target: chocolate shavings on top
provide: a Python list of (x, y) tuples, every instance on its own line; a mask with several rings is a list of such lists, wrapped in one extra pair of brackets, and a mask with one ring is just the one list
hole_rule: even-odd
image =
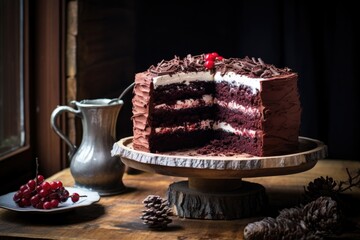
[[(227, 59), (225, 58), (220, 61), (215, 61), (215, 69), (211, 69), (210, 71), (219, 71), (223, 75), (227, 72), (235, 72), (236, 74), (245, 75), (252, 78), (269, 78), (274, 77), (280, 75), (284, 75), (288, 74), (292, 72), (290, 68), (278, 68), (271, 64), (267, 64), (260, 58), (257, 59), (246, 56), (245, 58), (231, 58)], [(152, 73), (159, 76), (164, 75), (172, 75), (179, 72), (190, 72), (209, 71), (204, 67), (205, 59), (205, 54), (198, 55), (194, 56), (188, 54), (185, 58), (181, 59), (176, 55), (173, 59), (167, 61), (163, 60), (155, 66), (153, 65), (147, 70)]]

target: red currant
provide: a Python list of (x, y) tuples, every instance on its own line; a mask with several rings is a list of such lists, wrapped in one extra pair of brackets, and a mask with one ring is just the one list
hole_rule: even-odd
[(217, 52), (211, 52), (213, 53), (209, 53), (205, 55), (204, 59), (205, 61), (204, 65), (206, 69), (212, 69), (214, 67), (215, 63), (215, 61), (222, 61), (223, 59), (222, 55), (221, 57)]
[(216, 52), (212, 52), (214, 53), (211, 53), (212, 58), (214, 59), (220, 55)]
[(35, 190), (36, 186), (36, 184), (35, 180), (32, 179), (28, 181), (27, 186), (30, 190)]
[(20, 202), (21, 202), (21, 206), (24, 207), (32, 205), (31, 204), (30, 200), (27, 198), (22, 198)]
[(74, 203), (78, 201), (79, 201), (80, 196), (79, 195), (78, 193), (73, 193), (71, 196), (72, 203), (73, 201)]
[(53, 181), (49, 183), (52, 190), (56, 190), (58, 187), (58, 185), (56, 181)]
[(36, 206), (37, 209), (43, 209), (43, 205), (44, 203), (40, 201)]
[(54, 208), (58, 207), (59, 203), (60, 202), (56, 199), (52, 199), (50, 202), (53, 209)]
[(70, 196), (69, 191), (65, 189), (62, 182), (57, 180), (49, 182), (45, 181), (43, 175), (37, 175), (35, 179), (31, 179), (25, 184), (20, 186), (18, 191), (13, 195), (13, 201), (20, 207), (26, 207), (31, 206), (38, 209), (50, 209), (55, 208), (59, 206), (60, 202), (66, 202), (70, 198), (74, 203), (78, 201), (80, 197), (78, 193), (74, 193)]
[(58, 187), (58, 188), (62, 188), (63, 187), (63, 183), (62, 182), (57, 180), (56, 182)]
[(18, 191), (14, 194), (13, 199), (15, 202), (19, 202), (21, 200), (22, 196), (22, 192), (20, 190)]
[(30, 198), (32, 193), (32, 191), (28, 188), (26, 189), (22, 192), (24, 198)]
[(25, 207), (24, 201), (23, 198), (21, 199), (17, 202), (18, 206), (22, 208)]
[(41, 175), (37, 175), (36, 180), (37, 180), (37, 184), (39, 185), (44, 181), (44, 177)]
[(39, 193), (40, 196), (42, 197), (46, 197), (48, 194), (50, 192), (44, 189), (41, 189)]
[(57, 192), (53, 192), (49, 194), (48, 197), (50, 199), (60, 199), (60, 194)]
[(41, 185), (44, 190), (49, 191), (51, 188), (51, 186), (49, 182), (43, 182)]
[(65, 188), (62, 193), (62, 195), (64, 198), (68, 198), (69, 197), (69, 193), (67, 189), (66, 191)]
[(209, 60), (205, 62), (204, 65), (206, 69), (212, 69), (214, 66), (214, 61), (211, 61)]
[(37, 185), (35, 189), (37, 191), (35, 192), (40, 192), (42, 188), (42, 186), (41, 185)]
[(22, 185), (19, 190), (22, 192), (26, 189), (29, 188), (25, 185)]
[(33, 197), (31, 197), (30, 201), (32, 206), (35, 207), (36, 207), (36, 205), (40, 202), (41, 196), (38, 194), (34, 195)]
[(46, 209), (51, 209), (52, 207), (52, 206), (51, 202), (47, 201), (43, 203), (43, 208)]
[(214, 61), (215, 57), (210, 53), (209, 53), (205, 55), (205, 61)]

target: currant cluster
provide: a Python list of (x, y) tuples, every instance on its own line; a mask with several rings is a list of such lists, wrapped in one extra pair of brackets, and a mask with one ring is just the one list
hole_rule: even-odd
[(56, 208), (62, 202), (66, 202), (70, 196), (73, 203), (79, 201), (80, 195), (77, 193), (69, 194), (68, 190), (66, 190), (61, 181), (44, 181), (44, 177), (41, 175), (37, 175), (35, 179), (31, 179), (25, 184), (21, 186), (18, 191), (14, 194), (13, 199), (19, 207), (25, 207), (32, 206), (38, 209), (49, 209)]
[(215, 65), (215, 61), (219, 61), (223, 60), (223, 57), (218, 54), (219, 53), (214, 52), (213, 53), (209, 53), (205, 55), (205, 61), (204, 65), (206, 69), (212, 69)]

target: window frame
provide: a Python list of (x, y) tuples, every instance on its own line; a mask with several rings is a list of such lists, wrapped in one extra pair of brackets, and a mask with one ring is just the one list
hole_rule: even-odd
[[(23, 169), (31, 169), (31, 165), (33, 162), (31, 161), (32, 151), (30, 140), (31, 136), (30, 119), (30, 106), (29, 71), (29, 21), (27, 21), (29, 14), (29, 9), (28, 0), (23, 0), (23, 8), (22, 12), (23, 16), (23, 32), (22, 36), (23, 48), (22, 47), (23, 55), (22, 63), (23, 74), (22, 78), (23, 84), (23, 90), (24, 122), (25, 139), (24, 144), (17, 149), (11, 152), (0, 157), (0, 181), (7, 183), (6, 185), (1, 187), (1, 192), (8, 191), (12, 189), (16, 186), (22, 181), (31, 175), (34, 171), (31, 170), (29, 171)], [(30, 159), (30, 161), (24, 161), (24, 159)]]
[[(68, 166), (65, 144), (60, 139), (53, 131), (50, 125), (50, 116), (52, 111), (57, 105), (64, 104), (65, 96), (65, 42), (66, 4), (67, 0), (38, 0), (36, 1), (24, 0), (24, 6), (23, 12), (24, 16), (24, 43), (23, 47), (24, 55), (23, 59), (24, 83), (24, 108), (25, 142), (23, 146), (12, 152), (0, 158), (0, 194), (16, 190), (19, 186), (35, 176), (36, 166), (36, 159), (38, 159), (39, 167), (39, 172), (46, 177), (48, 177)], [(60, 124), (62, 129), (65, 129), (65, 120), (63, 117)]]

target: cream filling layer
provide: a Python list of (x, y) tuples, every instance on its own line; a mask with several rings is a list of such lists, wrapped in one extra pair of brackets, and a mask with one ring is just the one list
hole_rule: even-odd
[(160, 104), (155, 106), (154, 108), (157, 109), (172, 109), (176, 110), (183, 109), (193, 108), (197, 107), (201, 105), (209, 106), (213, 105), (214, 102), (213, 97), (212, 95), (203, 95), (201, 99), (190, 99), (180, 100), (176, 101), (176, 103), (172, 105), (164, 104)]
[(189, 132), (201, 129), (202, 130), (210, 129), (212, 128), (213, 120), (202, 120), (201, 122), (197, 123), (186, 123), (185, 125), (173, 127), (161, 127), (155, 128), (155, 132), (158, 134), (170, 133), (175, 132), (181, 130)]
[(214, 104), (218, 104), (218, 105), (231, 110), (243, 113), (244, 115), (251, 116), (260, 116), (261, 114), (259, 109), (255, 107), (248, 106), (244, 106), (235, 102), (236, 101), (225, 102), (227, 101), (221, 101), (215, 98), (214, 100)]
[(227, 132), (232, 133), (236, 135), (244, 136), (254, 138), (256, 135), (256, 131), (254, 130), (249, 129), (245, 128), (235, 128), (233, 127), (229, 124), (225, 122), (215, 122), (213, 125), (213, 129), (216, 130), (222, 130)]
[[(153, 78), (153, 84), (155, 89), (159, 86), (177, 83), (189, 84), (194, 81), (211, 81), (220, 82), (224, 81), (234, 86), (246, 86), (250, 88), (254, 94), (261, 90), (261, 81), (266, 80), (262, 78), (251, 78), (244, 75), (240, 75), (233, 72), (228, 72), (222, 76), (220, 72), (218, 72), (214, 75), (208, 71), (204, 72), (196, 72), (178, 73), (170, 75), (164, 75)], [(155, 131), (158, 134), (169, 133), (181, 130), (188, 131), (192, 131), (200, 129), (210, 129), (219, 130), (219, 129), (238, 135), (250, 137), (256, 137), (256, 131), (244, 128), (234, 128), (229, 124), (224, 122), (216, 123), (212, 120), (204, 120), (199, 123), (193, 123), (175, 127), (164, 127), (156, 128)], [(228, 102), (214, 100), (211, 95), (204, 95), (203, 100), (210, 105), (214, 103), (235, 110), (251, 115), (257, 114), (261, 114), (258, 108), (246, 107), (232, 101)], [(186, 100), (178, 101), (173, 105), (161, 104), (154, 107), (156, 108), (168, 108), (179, 109), (195, 107), (200, 104), (200, 100), (192, 99), (188, 99)]]
[(229, 124), (225, 122), (215, 122), (212, 120), (204, 120), (199, 123), (188, 123), (182, 126), (170, 127), (161, 127), (155, 128), (156, 135), (157, 134), (159, 134), (172, 133), (180, 130), (189, 132), (197, 130), (207, 130), (205, 129), (221, 130), (238, 135), (252, 138), (256, 137), (256, 130), (252, 130), (244, 128), (235, 128), (233, 127)]
[(174, 105), (162, 104), (157, 105), (153, 108), (158, 109), (172, 109), (177, 110), (182, 109), (195, 108), (201, 105), (210, 106), (214, 104), (218, 104), (218, 105), (231, 110), (243, 113), (244, 115), (253, 116), (260, 116), (260, 110), (257, 108), (248, 106), (244, 106), (235, 102), (236, 101), (225, 102), (227, 101), (221, 101), (217, 99), (214, 99), (212, 95), (203, 95), (201, 99), (192, 99), (178, 100)]

